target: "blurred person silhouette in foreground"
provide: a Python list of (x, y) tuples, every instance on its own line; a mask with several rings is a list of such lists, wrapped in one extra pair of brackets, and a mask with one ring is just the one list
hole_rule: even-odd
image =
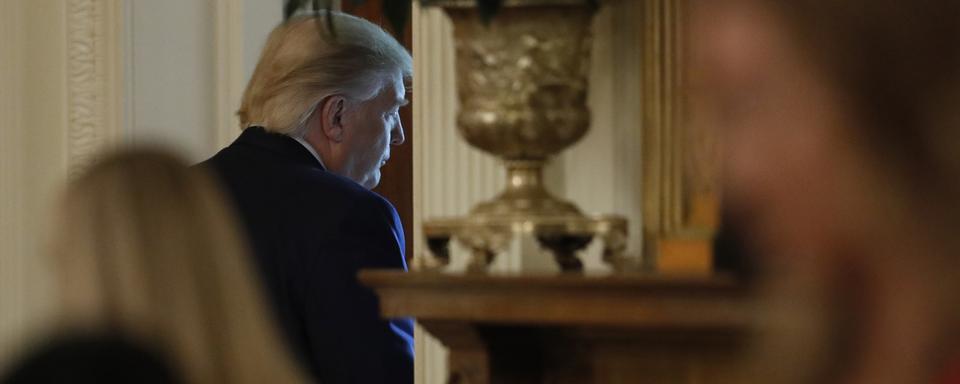
[(139, 383), (144, 384), (178, 384), (183, 382), (179, 374), (170, 364), (171, 359), (147, 343), (132, 339), (116, 332), (106, 331), (95, 332), (66, 332), (55, 335), (49, 335), (44, 342), (34, 346), (11, 367), (10, 371), (0, 376), (0, 384), (57, 384), (62, 383), (85, 384)]
[[(147, 150), (134, 150), (108, 155), (68, 186), (52, 242), (52, 261), (59, 286), (62, 312), (58, 318), (63, 327), (79, 334), (112, 334), (156, 348), (159, 354), (169, 358), (172, 369), (188, 383), (291, 383), (304, 381), (274, 325), (264, 302), (259, 281), (251, 266), (247, 250), (233, 217), (212, 177), (200, 169), (190, 169), (180, 160), (163, 152)], [(61, 349), (76, 351), (77, 346), (93, 349), (107, 345), (104, 359), (125, 347), (106, 337), (99, 345), (96, 338), (87, 342), (82, 337), (66, 340)], [(70, 353), (54, 354), (40, 367), (56, 365), (48, 362), (64, 361)]]
[(755, 250), (770, 299), (766, 306), (764, 356), (754, 367), (764, 383), (960, 383), (960, 344), (957, 337), (960, 330), (960, 178), (960, 2), (953, 0), (703, 0), (694, 2), (690, 34), (694, 96), (723, 140), (725, 199)]

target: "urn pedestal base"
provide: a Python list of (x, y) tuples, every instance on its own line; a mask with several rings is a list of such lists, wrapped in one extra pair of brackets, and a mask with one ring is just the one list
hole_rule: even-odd
[(542, 161), (507, 161), (508, 181), (506, 189), (494, 199), (477, 205), (468, 216), (460, 218), (449, 218), (426, 220), (423, 226), (429, 248), (440, 264), (446, 265), (450, 258), (449, 242), (454, 238), (471, 251), (467, 269), (474, 272), (485, 271), (497, 255), (505, 251), (511, 241), (519, 234), (531, 234), (542, 247), (550, 251), (561, 270), (572, 272), (583, 271), (583, 264), (577, 253), (582, 250), (596, 238), (603, 242), (603, 260), (615, 270), (629, 269), (629, 261), (623, 254), (626, 246), (627, 220), (618, 216), (589, 217), (585, 215), (571, 203), (555, 197), (543, 188), (542, 177)]

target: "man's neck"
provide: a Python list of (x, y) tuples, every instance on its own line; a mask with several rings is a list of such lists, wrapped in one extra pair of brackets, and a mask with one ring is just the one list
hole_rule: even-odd
[(304, 138), (300, 137), (291, 137), (299, 143), (313, 155), (313, 156), (320, 164), (324, 169), (328, 169), (327, 168), (322, 159), (318, 153), (309, 142), (307, 142)]

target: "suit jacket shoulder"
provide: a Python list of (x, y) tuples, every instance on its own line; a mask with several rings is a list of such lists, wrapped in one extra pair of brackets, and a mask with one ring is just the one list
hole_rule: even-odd
[(241, 218), (253, 245), (255, 260), (285, 334), (296, 353), (320, 380), (326, 382), (412, 382), (412, 325), (408, 319), (382, 320), (379, 315), (378, 301), (371, 291), (357, 282), (356, 274), (360, 268), (406, 268), (404, 257), (404, 235), (395, 209), (386, 199), (349, 180), (324, 170), (312, 155), (293, 139), (249, 127), (235, 142), (204, 163), (219, 175)]

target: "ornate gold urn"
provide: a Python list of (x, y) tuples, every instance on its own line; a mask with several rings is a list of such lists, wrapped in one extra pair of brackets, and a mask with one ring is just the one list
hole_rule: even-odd
[(514, 234), (521, 232), (533, 234), (542, 246), (552, 251), (561, 268), (566, 271), (583, 269), (576, 253), (598, 237), (604, 242), (604, 258), (615, 267), (621, 267), (627, 227), (626, 220), (620, 217), (587, 217), (572, 203), (554, 196), (545, 189), (542, 180), (542, 171), (549, 158), (580, 140), (588, 132), (590, 115), (586, 102), (591, 41), (591, 22), (595, 9), (584, 0), (505, 0), (499, 13), (487, 25), (482, 22), (472, 0), (423, 0), (425, 6), (441, 6), (452, 20), (456, 49), (457, 88), (460, 105), (457, 119), (459, 131), (468, 143), (503, 160), (507, 170), (507, 187), (494, 199), (478, 204), (466, 217), (426, 220), (423, 227), (431, 250), (443, 263), (449, 260), (448, 241), (456, 239), (472, 251), (470, 270), (482, 270), (508, 245)]

